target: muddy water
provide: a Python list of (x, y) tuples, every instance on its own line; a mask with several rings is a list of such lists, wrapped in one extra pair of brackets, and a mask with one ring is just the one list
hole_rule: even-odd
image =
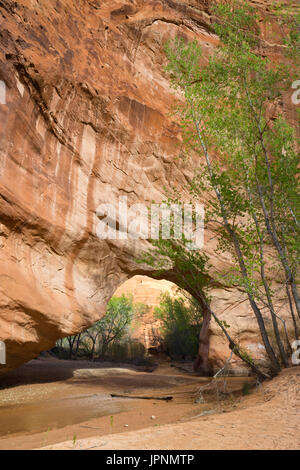
[[(159, 426), (189, 420), (206, 413), (224, 412), (234, 410), (242, 387), (245, 382), (253, 382), (251, 378), (233, 377), (226, 380), (229, 397), (216, 401), (215, 393), (205, 396), (205, 403), (194, 403), (199, 387), (209, 383), (207, 378), (197, 377), (187, 371), (162, 363), (152, 373), (141, 369), (134, 369), (129, 366), (105, 363), (93, 364), (83, 361), (36, 360), (27, 364), (0, 379), (0, 450), (9, 450), (34, 449), (68, 440), (88, 438), (94, 436), (103, 436)], [(154, 399), (171, 394), (174, 400), (167, 402)], [(111, 393), (126, 395), (131, 399), (111, 398)], [(135, 399), (136, 396), (151, 397), (151, 399)], [(223, 390), (223, 382), (221, 378), (220, 390)]]
[(79, 423), (103, 416), (114, 415), (130, 409), (133, 405), (133, 401), (118, 399), (114, 399), (107, 395), (100, 394), (77, 396), (59, 399), (52, 399), (35, 403), (4, 406), (0, 406), (0, 435), (1, 437), (13, 434), (28, 433), (36, 433), (61, 428), (67, 425), (71, 425)]

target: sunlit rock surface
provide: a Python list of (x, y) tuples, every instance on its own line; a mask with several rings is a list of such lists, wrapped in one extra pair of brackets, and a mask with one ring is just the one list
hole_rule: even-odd
[[(139, 240), (123, 240), (101, 241), (96, 234), (98, 219), (95, 211), (101, 203), (111, 203), (117, 207), (120, 196), (127, 196), (129, 204), (159, 202), (165, 198), (164, 189), (175, 185), (179, 190), (191, 175), (196, 162), (178, 159), (181, 139), (179, 127), (169, 113), (174, 102), (174, 96), (163, 68), (165, 62), (163, 48), (167, 40), (178, 35), (191, 39), (196, 37), (203, 47), (203, 64), (217, 41), (210, 27), (211, 19), (208, 9), (209, 1), (148, 1), (46, 0), (21, 0), (17, 2), (8, 0), (0, 2), (0, 78), (6, 85), (6, 103), (0, 106), (0, 338), (7, 345), (7, 367), (0, 366), (0, 371), (15, 367), (53, 346), (58, 338), (86, 329), (104, 314), (107, 302), (118, 286), (135, 274), (152, 274), (134, 261), (146, 244)], [(220, 288), (212, 290), (213, 304), (222, 319), (239, 326), (241, 337), (260, 351), (257, 328), (247, 302), (238, 290)], [(216, 268), (227, 266), (231, 258), (215, 254), (215, 241), (205, 233), (205, 249)], [(223, 340), (215, 334), (216, 327), (212, 325), (212, 359), (218, 361), (228, 356), (228, 349)], [(278, 54), (276, 46), (272, 46), (271, 54)]]

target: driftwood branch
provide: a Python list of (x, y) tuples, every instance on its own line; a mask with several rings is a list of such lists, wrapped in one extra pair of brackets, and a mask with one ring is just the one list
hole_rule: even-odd
[(118, 394), (111, 394), (111, 397), (115, 398), (124, 398), (137, 399), (160, 400), (169, 401), (173, 399), (173, 396), (160, 397), (154, 396), (133, 396)]

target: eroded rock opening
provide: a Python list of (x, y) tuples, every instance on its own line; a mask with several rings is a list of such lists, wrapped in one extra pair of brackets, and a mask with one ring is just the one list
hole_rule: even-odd
[[(135, 274), (147, 274), (147, 269), (142, 269), (133, 262), (144, 247), (142, 242), (116, 240), (109, 242), (99, 240), (96, 235), (98, 219), (96, 213), (99, 204), (110, 202), (117, 206), (120, 195), (128, 197), (129, 204), (159, 202), (165, 199), (164, 188), (175, 186), (181, 190), (186, 180), (191, 178), (194, 162), (176, 158), (181, 141), (180, 128), (170, 113), (174, 100), (174, 94), (164, 71), (165, 57), (163, 49), (166, 40), (178, 36), (188, 39), (196, 38), (203, 47), (203, 62), (218, 41), (209, 26), (211, 19), (207, 11), (207, 2), (147, 2), (137, 1), (134, 9), (122, 8), (113, 1), (97, 5), (86, 2), (79, 7), (71, 1), (57, 7), (51, 2), (34, 4), (25, 1), (0, 7), (5, 22), (0, 43), (1, 81), (5, 83), (6, 103), (0, 105), (1, 184), (0, 191), (0, 277), (0, 332), (7, 349), (7, 366), (1, 366), (0, 374), (33, 358), (42, 350), (51, 348), (58, 338), (80, 331), (94, 323), (105, 310), (106, 304), (118, 285)], [(264, 354), (260, 336), (241, 289), (212, 285), (211, 293), (215, 309), (231, 326), (243, 345), (249, 346), (255, 355), (263, 360)], [(221, 364), (228, 355), (228, 346), (215, 328), (210, 341), (210, 355), (215, 364)], [(206, 233), (205, 250), (214, 265), (212, 271), (229, 265), (231, 259), (226, 254), (216, 257), (213, 237)], [(268, 50), (269, 58), (276, 57), (275, 48)], [(284, 311), (287, 306), (286, 299), (280, 299)], [(166, 278), (176, 283), (170, 272)]]

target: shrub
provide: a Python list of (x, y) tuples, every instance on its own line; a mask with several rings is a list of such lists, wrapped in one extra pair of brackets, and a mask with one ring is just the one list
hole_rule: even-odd
[(195, 300), (189, 297), (185, 298), (182, 297), (172, 298), (169, 293), (163, 293), (160, 299), (160, 306), (155, 308), (154, 316), (162, 322), (162, 326), (160, 330), (161, 335), (165, 344), (166, 349), (169, 355), (174, 358), (190, 356), (195, 357), (197, 354), (202, 318), (199, 306)]

